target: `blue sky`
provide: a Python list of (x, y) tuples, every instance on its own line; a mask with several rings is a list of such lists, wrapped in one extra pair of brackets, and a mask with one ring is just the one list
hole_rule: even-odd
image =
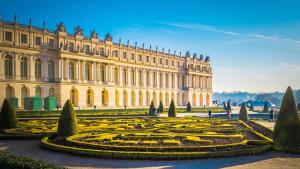
[(102, 39), (107, 32), (111, 33), (116, 42), (120, 37), (125, 44), (129, 38), (131, 44), (137, 41), (139, 45), (151, 46), (168, 49), (185, 52), (188, 50), (192, 53), (202, 54), (211, 56), (213, 68), (213, 91), (248, 91), (255, 92), (284, 91), (289, 84), (294, 88), (300, 88), (300, 1), (292, 0), (239, 0), (209, 0), (205, 1), (197, 0), (154, 0), (150, 1), (134, 0), (123, 1), (119, 0), (103, 1), (99, 0), (79, 1), (21, 0), (2, 0), (0, 8), (1, 19), (12, 20), (15, 13), (18, 17), (18, 22), (28, 23), (29, 17), (32, 17), (34, 26), (41, 26), (44, 19), (47, 27), (54, 30), (58, 22), (64, 22), (69, 33), (73, 33), (74, 26), (79, 25), (84, 29), (86, 37), (94, 28)]

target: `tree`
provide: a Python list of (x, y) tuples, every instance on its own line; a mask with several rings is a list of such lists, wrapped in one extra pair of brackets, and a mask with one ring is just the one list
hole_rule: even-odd
[(65, 137), (73, 135), (78, 133), (77, 120), (75, 112), (71, 103), (69, 99), (68, 99), (64, 105), (61, 113), (60, 117), (59, 117), (57, 134), (60, 136)]
[(250, 103), (249, 110), (250, 111), (254, 111), (254, 108), (252, 100)]
[(269, 108), (268, 107), (268, 102), (266, 100), (264, 103), (263, 111), (264, 113), (268, 113)]
[(168, 117), (176, 117), (176, 110), (175, 105), (173, 100), (172, 98), (169, 108), (168, 113)]
[(191, 112), (192, 110), (190, 102), (188, 102), (186, 109), (187, 112)]
[(299, 132), (300, 126), (297, 109), (295, 101), (291, 87), (288, 87), (282, 101), (279, 113), (274, 129), (273, 139), (274, 147), (277, 150), (288, 150), (291, 148), (296, 147), (300, 147), (300, 136)]
[(151, 116), (155, 116), (156, 115), (156, 111), (155, 106), (152, 100), (150, 105), (149, 112), (150, 117)]
[(243, 102), (240, 109), (239, 114), (239, 120), (246, 121), (248, 121), (249, 117), (248, 116), (247, 107), (246, 109), (246, 104)]
[(300, 111), (300, 103), (298, 103), (298, 111)]
[(158, 112), (163, 112), (163, 105), (162, 101), (160, 101), (158, 110), (160, 111)]
[(226, 102), (224, 102), (223, 109), (226, 110), (227, 110)]
[(15, 128), (17, 124), (18, 121), (16, 113), (13, 106), (12, 105), (7, 99), (4, 99), (1, 110), (0, 117), (0, 128), (3, 129)]

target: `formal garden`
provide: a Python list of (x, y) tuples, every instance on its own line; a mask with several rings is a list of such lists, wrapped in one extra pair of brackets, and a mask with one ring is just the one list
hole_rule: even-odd
[[(288, 88), (282, 102), (282, 104), (274, 130), (271, 130), (249, 119), (246, 106), (243, 103), (237, 120), (222, 118), (176, 117), (178, 112), (192, 112), (190, 105), (185, 109), (176, 109), (172, 100), (168, 109), (159, 106), (157, 110), (152, 102), (149, 109), (121, 110), (91, 110), (84, 112), (84, 110), (76, 111), (68, 100), (61, 111), (48, 112), (34, 111), (28, 112), (24, 111), (16, 112), (9, 101), (5, 100), (2, 106), (0, 117), (0, 129), (1, 127), (0, 139), (41, 139), (41, 146), (47, 150), (51, 150), (79, 155), (103, 158), (118, 159), (132, 159), (141, 160), (145, 159), (166, 160), (209, 158), (216, 157), (228, 157), (244, 155), (253, 155), (272, 150), (289, 152), (290, 153), (300, 153), (300, 124), (297, 109), (291, 88)], [(10, 168), (26, 164), (31, 165), (28, 168), (41, 165), (53, 165), (23, 157), (3, 151), (1, 151), (0, 165)], [(218, 108), (204, 108), (200, 111), (209, 110), (213, 110), (213, 112), (220, 112)], [(161, 113), (167, 113), (168, 117), (156, 117)], [(44, 114), (42, 118), (37, 117), (40, 113)], [(193, 111), (197, 111), (196, 107)], [(47, 112), (50, 116), (46, 116)]]

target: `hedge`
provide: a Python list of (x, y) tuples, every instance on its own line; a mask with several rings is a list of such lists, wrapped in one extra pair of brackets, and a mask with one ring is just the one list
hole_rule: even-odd
[(120, 151), (102, 150), (98, 150), (82, 148), (71, 147), (62, 145), (55, 144), (48, 141), (48, 137), (42, 138), (41, 145), (42, 147), (54, 150), (76, 154), (97, 157), (115, 159), (130, 159), (141, 160), (145, 159), (166, 160), (189, 159), (205, 158), (216, 157), (230, 157), (244, 155), (250, 155), (255, 154), (262, 153), (271, 149), (273, 147), (270, 145), (264, 145), (256, 147), (250, 148), (233, 150), (229, 151), (207, 152), (139, 152), (135, 151), (131, 152), (127, 151)]
[(30, 158), (12, 153), (4, 151), (0, 151), (0, 168), (3, 169), (43, 169), (41, 168), (48, 169), (66, 169), (65, 167), (57, 166), (57, 165), (42, 161)]

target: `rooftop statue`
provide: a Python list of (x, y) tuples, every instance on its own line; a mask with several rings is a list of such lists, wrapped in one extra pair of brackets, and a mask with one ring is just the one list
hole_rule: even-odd
[(110, 33), (107, 33), (105, 37), (105, 40), (108, 41), (112, 41), (112, 35), (111, 37)]
[(83, 30), (84, 29), (80, 28), (80, 26), (76, 26), (74, 30), (74, 34), (77, 35), (78, 35), (82, 36), (83, 34)]
[(193, 55), (193, 59), (197, 59), (197, 54), (195, 52)]
[(189, 51), (187, 51), (185, 56), (188, 57), (190, 57), (190, 55)]
[(210, 61), (210, 57), (208, 56), (206, 56), (205, 61), (208, 62)]
[(93, 30), (90, 35), (90, 38), (98, 39), (98, 35), (96, 31), (94, 30)]
[(60, 22), (57, 26), (57, 32), (66, 32), (66, 29), (63, 23), (64, 22)]
[(201, 53), (200, 58), (200, 60), (203, 60), (203, 55)]

